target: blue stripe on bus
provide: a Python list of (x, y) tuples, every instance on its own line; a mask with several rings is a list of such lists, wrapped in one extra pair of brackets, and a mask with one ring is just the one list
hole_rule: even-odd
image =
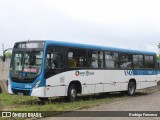
[(131, 53), (144, 54), (152, 55), (156, 55), (156, 53), (154, 52), (144, 51), (136, 50), (126, 49), (120, 48), (110, 47), (104, 46), (90, 45), (86, 44), (74, 43), (66, 42), (58, 41), (54, 41), (49, 40), (45, 41), (46, 43), (46, 47), (50, 45), (55, 45), (62, 46), (73, 47), (82, 48), (91, 49), (106, 50), (112, 51), (123, 52)]
[(133, 70), (133, 75), (157, 75), (157, 70)]
[(124, 70), (124, 74), (127, 76), (141, 75), (157, 75), (158, 73), (158, 71), (156, 70)]

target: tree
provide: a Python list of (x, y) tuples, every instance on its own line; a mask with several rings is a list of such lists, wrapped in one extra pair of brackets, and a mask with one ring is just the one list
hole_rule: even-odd
[(11, 58), (12, 57), (12, 53), (10, 52), (5, 52), (5, 54), (7, 58)]
[(160, 60), (160, 54), (157, 56), (157, 60)]

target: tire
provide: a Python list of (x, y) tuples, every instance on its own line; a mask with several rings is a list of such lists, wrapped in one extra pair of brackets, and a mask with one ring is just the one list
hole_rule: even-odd
[(39, 97), (40, 102), (41, 101), (45, 101), (44, 102), (48, 100), (48, 98), (43, 97)]
[(129, 96), (133, 96), (135, 94), (136, 86), (134, 82), (132, 80), (130, 83), (129, 81), (128, 87), (128, 91), (127, 92)]
[(74, 84), (70, 85), (70, 86), (68, 90), (68, 96), (67, 97), (68, 101), (72, 102), (75, 101), (75, 100), (77, 96), (77, 90), (75, 85)]

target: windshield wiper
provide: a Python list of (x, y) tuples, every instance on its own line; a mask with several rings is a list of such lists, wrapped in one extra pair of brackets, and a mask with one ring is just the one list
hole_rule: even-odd
[(20, 55), (20, 50), (18, 50), (18, 57), (21, 64), (22, 66), (22, 59), (21, 61), (20, 56), (19, 53)]

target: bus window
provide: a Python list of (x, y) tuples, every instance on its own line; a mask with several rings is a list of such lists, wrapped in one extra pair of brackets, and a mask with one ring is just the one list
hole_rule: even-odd
[(104, 68), (104, 64), (103, 53), (102, 51), (97, 51), (89, 50), (88, 53), (88, 62), (89, 60), (88, 64), (89, 62), (89, 67), (94, 68)]
[(144, 58), (144, 67), (147, 68), (155, 68), (154, 59), (154, 57), (152, 56), (145, 55)]
[(143, 55), (133, 55), (133, 67), (136, 68), (143, 68)]
[(104, 59), (103, 52), (101, 51), (97, 52), (99, 53), (98, 58), (98, 67), (100, 68), (104, 68), (104, 61), (103, 57)]
[(105, 64), (106, 68), (119, 68), (119, 62), (118, 57), (118, 53), (114, 52), (105, 52)]
[(87, 67), (86, 52), (86, 50), (80, 49), (76, 49), (70, 48), (68, 52), (68, 62), (69, 68), (82, 67)]
[(119, 58), (120, 62), (120, 66), (122, 69), (131, 68), (132, 68), (132, 54), (120, 53), (120, 57)]
[(106, 68), (114, 68), (114, 62), (113, 57), (111, 53), (112, 52), (105, 52), (105, 64)]
[(58, 52), (53, 52), (55, 53), (50, 52), (48, 54), (47, 52), (46, 63), (46, 68), (57, 69), (63, 68), (63, 63), (62, 60), (63, 62), (62, 55), (62, 54)]

